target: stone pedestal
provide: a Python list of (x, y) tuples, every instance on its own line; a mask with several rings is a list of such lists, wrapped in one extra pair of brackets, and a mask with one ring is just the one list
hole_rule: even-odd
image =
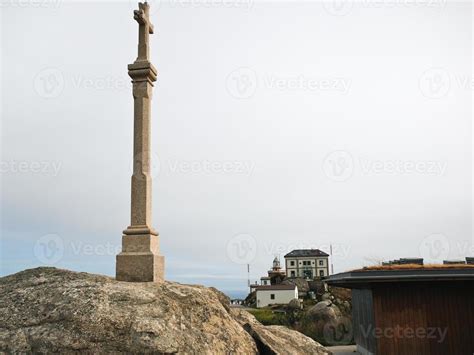
[(141, 282), (159, 282), (164, 280), (164, 257), (159, 254), (159, 236), (152, 234), (140, 234), (136, 235), (123, 235), (122, 240), (122, 252), (116, 256), (116, 278), (118, 281)]

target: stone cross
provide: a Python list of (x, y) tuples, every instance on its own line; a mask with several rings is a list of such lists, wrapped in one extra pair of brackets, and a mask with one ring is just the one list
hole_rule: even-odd
[(139, 35), (138, 54), (137, 61), (149, 61), (149, 34), (154, 34), (154, 28), (150, 21), (149, 16), (149, 6), (146, 2), (144, 3), (139, 3), (139, 10), (134, 10), (134, 18), (139, 24)]
[(159, 240), (158, 234), (151, 225), (151, 198), (150, 149), (151, 114), (151, 103), (153, 83), (157, 78), (157, 71), (149, 60), (149, 34), (153, 34), (153, 28), (149, 19), (149, 5), (145, 3), (139, 3), (139, 9), (134, 11), (134, 19), (139, 23), (139, 34), (138, 57), (133, 64), (128, 65), (128, 74), (132, 78), (134, 103), (134, 120), (133, 173), (131, 181), (131, 222), (129, 227), (123, 231), (122, 242), (122, 252), (116, 257), (116, 279), (120, 281), (132, 281), (136, 282), (159, 281), (164, 280), (164, 257), (159, 255)]

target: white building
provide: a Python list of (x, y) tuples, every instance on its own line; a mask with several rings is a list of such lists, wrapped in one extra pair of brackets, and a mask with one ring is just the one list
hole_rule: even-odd
[(265, 307), (269, 305), (276, 304), (287, 304), (293, 299), (298, 299), (298, 289), (296, 285), (286, 285), (278, 284), (280, 285), (264, 286), (257, 286), (256, 291), (257, 308)]
[(312, 279), (319, 277), (324, 277), (329, 275), (329, 255), (326, 253), (318, 249), (301, 249), (297, 250), (294, 250), (284, 256), (285, 260), (286, 272), (287, 277), (300, 277)]

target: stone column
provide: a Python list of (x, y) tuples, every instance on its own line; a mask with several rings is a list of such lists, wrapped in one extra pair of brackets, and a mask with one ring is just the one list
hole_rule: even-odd
[(116, 279), (120, 281), (145, 282), (164, 280), (164, 257), (159, 254), (159, 240), (158, 233), (151, 227), (151, 210), (152, 202), (150, 165), (151, 104), (153, 83), (157, 77), (157, 71), (148, 59), (148, 33), (152, 33), (148, 17), (148, 4), (139, 4), (139, 10), (135, 12), (135, 19), (140, 23), (139, 42), (139, 55), (136, 61), (128, 66), (128, 71), (133, 83), (134, 111), (134, 148), (133, 173), (131, 181), (131, 222), (129, 227), (123, 231), (122, 242), (122, 252), (116, 256)]

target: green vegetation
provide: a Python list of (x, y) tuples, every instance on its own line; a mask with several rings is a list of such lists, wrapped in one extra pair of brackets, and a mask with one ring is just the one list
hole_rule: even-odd
[[(315, 319), (303, 310), (291, 310), (283, 306), (279, 308), (275, 308), (275, 307), (268, 307), (248, 310), (259, 322), (265, 325), (281, 325), (300, 332), (310, 337), (324, 346), (335, 345), (330, 343), (324, 338), (323, 329), (326, 323), (326, 321), (322, 319)], [(308, 307), (315, 303), (313, 300), (304, 300)]]
[(249, 310), (250, 313), (254, 315), (259, 322), (265, 325), (282, 325), (300, 332), (310, 337), (324, 345), (325, 345), (325, 341), (321, 334), (322, 332), (314, 322), (306, 317), (304, 311), (296, 310), (297, 311), (275, 312), (276, 310), (268, 307), (266, 308), (262, 308)]
[(250, 313), (255, 316), (255, 317), (258, 321), (264, 325), (285, 325), (282, 322), (285, 317), (285, 314), (277, 313), (273, 312), (273, 310), (269, 308), (258, 308), (260, 309), (255, 309), (249, 310)]
[[(332, 309), (325, 312), (308, 312), (312, 307), (318, 303), (318, 301), (307, 297), (303, 299), (303, 310), (289, 305), (275, 305), (263, 308), (248, 310), (259, 322), (265, 325), (281, 325), (300, 332), (312, 338), (316, 341), (323, 345), (335, 345), (326, 337), (347, 337), (344, 326), (344, 319), (351, 319), (350, 307), (351, 297), (351, 291), (339, 288), (331, 288), (326, 293), (324, 299), (329, 299), (333, 302)], [(247, 299), (249, 304), (256, 304), (255, 293), (251, 293)], [(325, 327), (329, 322), (335, 322), (335, 324)], [(319, 301), (323, 299), (323, 295), (319, 295)], [(351, 339), (341, 339), (350, 343)], [(335, 335), (330, 332), (337, 332)], [(349, 306), (344, 305), (348, 302)]]
[(310, 298), (304, 298), (303, 301), (303, 306), (305, 309), (315, 305), (316, 303), (317, 305), (317, 301)]

